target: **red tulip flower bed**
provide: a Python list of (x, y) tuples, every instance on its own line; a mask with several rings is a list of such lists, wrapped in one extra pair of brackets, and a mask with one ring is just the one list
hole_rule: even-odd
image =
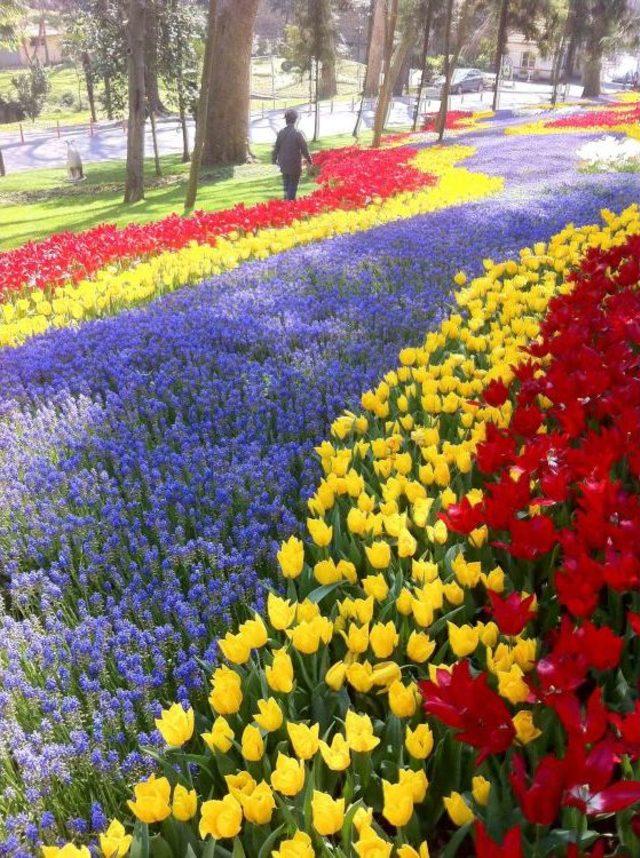
[(190, 217), (171, 215), (161, 220), (144, 225), (132, 224), (122, 228), (107, 224), (79, 233), (60, 233), (0, 254), (0, 298), (23, 288), (51, 288), (70, 281), (78, 282), (113, 262), (123, 263), (163, 251), (180, 249), (191, 242), (215, 244), (216, 237), (239, 231), (247, 233), (265, 228), (287, 226), (294, 221), (332, 210), (362, 208), (374, 198), (388, 198), (400, 192), (410, 192), (436, 183), (436, 178), (413, 167), (410, 162), (416, 153), (415, 148), (405, 147), (394, 149), (370, 150), (351, 147), (317, 153), (313, 160), (319, 171), (316, 180), (318, 187), (312, 193), (293, 202), (278, 199), (248, 207), (241, 204), (223, 211), (199, 212)]
[(509, 637), (527, 629), (539, 639), (535, 669), (516, 677), (518, 705), (524, 707), (528, 736), (518, 738), (523, 749), (514, 752), (515, 721), (491, 671), (476, 673), (466, 659), (421, 686), (426, 711), (456, 731), (460, 759), (472, 769), (484, 762), (494, 774), (491, 800), (475, 823), (478, 857), (497, 856), (610, 854), (624, 829), (626, 844), (640, 828), (640, 819), (627, 809), (640, 800), (640, 345), (640, 236), (618, 248), (589, 251), (569, 294), (553, 299), (543, 325), (541, 340), (530, 349), (530, 359), (517, 368), (512, 386), (493, 381), (485, 391), (486, 404), (500, 408), (510, 399), (514, 407), (508, 430), (491, 427), (478, 449), (477, 466), (483, 477), (483, 498), (474, 506), (466, 499), (440, 514), (450, 530), (466, 535), (485, 524), (489, 533), (487, 546), (513, 586), (511, 594), (491, 593), (481, 610)]
[(556, 128), (613, 128), (620, 125), (640, 122), (640, 103), (618, 105), (607, 110), (597, 111), (585, 111), (551, 121), (547, 123), (547, 127)]
[[(449, 130), (454, 130), (464, 128), (466, 122), (473, 116), (473, 112), (469, 111), (458, 111), (452, 110), (447, 112), (445, 128)], [(428, 132), (432, 132), (436, 131), (436, 127), (438, 112), (431, 114), (425, 114), (422, 131)]]

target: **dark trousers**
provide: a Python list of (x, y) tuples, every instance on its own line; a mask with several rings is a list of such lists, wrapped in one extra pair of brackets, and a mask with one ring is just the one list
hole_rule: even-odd
[(298, 187), (300, 179), (300, 173), (296, 174), (282, 172), (282, 175), (284, 191), (284, 200), (294, 200), (296, 199)]

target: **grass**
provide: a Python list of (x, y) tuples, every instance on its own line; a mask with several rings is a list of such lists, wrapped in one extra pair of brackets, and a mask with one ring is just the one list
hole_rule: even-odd
[[(42, 112), (34, 123), (26, 120), (22, 123), (25, 133), (54, 127), (58, 121), (63, 125), (88, 124), (90, 116), (84, 80), (73, 65), (60, 65), (48, 69), (50, 91)], [(280, 109), (309, 101), (309, 81), (301, 78), (298, 73), (281, 71), (282, 58), (274, 58), (275, 86), (272, 86), (272, 74), (270, 58), (254, 57), (252, 71), (252, 93), (259, 97), (252, 99), (252, 110), (258, 112), (262, 109)], [(361, 64), (341, 58), (337, 65), (338, 100), (345, 100), (356, 96), (359, 91), (364, 68)], [(0, 70), (0, 94), (7, 98), (15, 98), (15, 92), (10, 79), (24, 69)], [(102, 83), (98, 79), (95, 84), (96, 104), (98, 119), (107, 119), (101, 108), (100, 98)], [(19, 133), (19, 123), (0, 124), (0, 132)], [(61, 97), (66, 93), (72, 93), (75, 100), (71, 107), (61, 104)], [(161, 96), (167, 101), (161, 86)]]
[[(124, 162), (105, 162), (86, 165), (87, 180), (80, 185), (72, 185), (67, 182), (65, 169), (43, 169), (13, 173), (0, 180), (0, 251), (65, 230), (80, 231), (107, 221), (122, 226), (132, 222), (143, 223), (158, 219), (173, 212), (182, 213), (189, 166), (181, 163), (178, 155), (161, 157), (163, 177), (155, 179), (152, 160), (146, 163), (147, 190), (145, 199), (133, 205), (123, 205)], [(224, 209), (241, 202), (248, 205), (281, 196), (282, 190), (279, 171), (269, 163), (270, 146), (259, 145), (254, 148), (259, 163), (219, 169), (203, 173), (196, 207), (208, 210)], [(340, 135), (321, 139), (315, 149), (349, 145), (354, 139), (349, 135)], [(315, 186), (311, 179), (303, 177), (300, 193), (309, 193)], [(370, 138), (370, 134), (364, 134), (361, 139), (365, 144)]]
[[(89, 112), (84, 81), (79, 79), (75, 67), (59, 65), (48, 69), (50, 91), (41, 114), (33, 125), (28, 119), (24, 121), (23, 125), (27, 131), (34, 125), (40, 128), (52, 125), (58, 120), (63, 124), (89, 123)], [(15, 91), (11, 83), (11, 78), (26, 69), (12, 69), (0, 71), (0, 94), (9, 99), (15, 98)], [(70, 93), (75, 97), (74, 105), (70, 107), (63, 105), (60, 100), (65, 93)], [(0, 125), (0, 131), (17, 129), (17, 123)]]

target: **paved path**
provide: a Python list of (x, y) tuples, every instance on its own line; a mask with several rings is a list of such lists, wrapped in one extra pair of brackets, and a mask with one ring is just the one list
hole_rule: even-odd
[[(60, 138), (50, 133), (28, 137), (24, 144), (14, 135), (0, 134), (0, 141), (8, 173), (42, 167), (66, 167), (66, 140), (74, 140), (85, 163), (124, 159), (126, 155), (126, 136), (121, 123), (108, 123), (95, 126), (92, 136), (86, 127), (62, 129)], [(320, 119), (320, 137), (349, 133), (353, 130), (356, 114), (351, 102), (336, 102), (332, 105), (323, 102)], [(505, 109), (548, 101), (551, 87), (541, 84), (518, 83), (513, 90), (505, 90), (501, 95), (500, 106)], [(251, 117), (251, 139), (253, 143), (273, 143), (278, 128), (282, 126), (282, 110), (270, 111)], [(158, 141), (161, 154), (182, 153), (182, 138), (180, 126), (175, 118), (158, 121)], [(493, 93), (486, 92), (482, 94), (470, 94), (452, 97), (452, 109), (478, 110), (490, 108)], [(395, 99), (389, 118), (388, 127), (402, 127), (411, 123), (413, 114), (413, 99)], [(314, 114), (307, 104), (298, 109), (300, 113), (299, 127), (310, 139), (313, 135)], [(362, 126), (366, 129), (372, 127), (374, 115), (373, 105), (368, 105), (363, 115)], [(424, 105), (427, 112), (437, 111), (439, 100), (430, 100)], [(151, 156), (152, 143), (149, 129), (147, 129), (146, 151)], [(571, 98), (579, 97), (581, 87), (572, 87)], [(190, 123), (190, 138), (193, 138), (193, 123)]]

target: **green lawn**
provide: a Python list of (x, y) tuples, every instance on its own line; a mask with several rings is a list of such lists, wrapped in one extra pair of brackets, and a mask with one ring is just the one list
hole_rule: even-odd
[[(72, 65), (58, 65), (48, 69), (50, 91), (41, 114), (33, 124), (28, 119), (23, 122), (24, 129), (28, 132), (32, 129), (54, 128), (59, 120), (61, 125), (76, 124), (88, 124), (90, 116), (84, 79)], [(252, 110), (258, 112), (262, 109), (281, 109), (287, 106), (309, 102), (309, 81), (301, 78), (298, 73), (281, 71), (282, 58), (274, 58), (275, 88), (272, 84), (271, 60), (264, 57), (254, 57), (252, 69), (252, 93), (259, 97), (252, 99)], [(337, 68), (338, 92), (337, 100), (346, 100), (357, 96), (364, 72), (364, 65), (345, 59), (340, 59)], [(7, 98), (14, 98), (16, 94), (10, 80), (20, 69), (0, 70), (0, 94)], [(103, 84), (96, 79), (95, 88), (98, 119), (106, 119), (99, 102)], [(71, 93), (74, 98), (74, 104), (70, 107), (61, 103), (61, 96)], [(0, 130), (18, 132), (18, 123), (0, 125)], [(167, 101), (161, 85), (161, 96)]]
[[(78, 76), (74, 67), (60, 65), (48, 69), (50, 90), (42, 112), (35, 124), (38, 128), (53, 126), (58, 119), (62, 124), (82, 123), (89, 123), (89, 112), (84, 79), (78, 80)], [(15, 91), (11, 83), (11, 78), (25, 69), (0, 70), (0, 94), (9, 99), (15, 98)], [(62, 104), (60, 98), (67, 93), (71, 94), (74, 98), (73, 106), (69, 107)], [(18, 126), (15, 122), (13, 125), (0, 125), (0, 130), (10, 130)], [(27, 131), (31, 126), (31, 122), (27, 119), (23, 124)]]
[[(143, 223), (160, 218), (173, 212), (182, 213), (188, 169), (176, 155), (161, 157), (163, 177), (156, 180), (151, 160), (147, 164), (146, 172), (148, 187), (145, 200), (133, 205), (123, 205), (124, 162), (106, 162), (86, 165), (87, 180), (79, 185), (70, 185), (66, 180), (66, 171), (62, 169), (44, 169), (14, 173), (0, 179), (0, 251), (64, 230), (80, 231), (105, 222), (112, 222), (122, 226), (130, 222)], [(224, 209), (242, 201), (248, 205), (281, 196), (281, 180), (278, 170), (269, 163), (269, 146), (256, 146), (254, 151), (260, 163), (218, 169), (203, 174), (196, 207), (208, 210)], [(349, 134), (322, 139), (316, 148), (329, 148), (351, 144), (354, 140)], [(301, 193), (308, 193), (313, 187), (313, 181), (304, 177), (301, 186)], [(362, 141), (367, 143), (371, 136), (363, 135)]]

